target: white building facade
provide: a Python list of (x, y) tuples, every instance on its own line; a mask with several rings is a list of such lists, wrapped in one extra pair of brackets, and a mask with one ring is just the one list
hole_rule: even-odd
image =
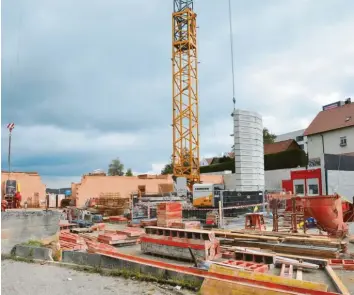
[(354, 153), (354, 126), (349, 127), (312, 135), (309, 135), (307, 141), (309, 159), (319, 158), (324, 154), (337, 154), (335, 155), (343, 154), (347, 154)]

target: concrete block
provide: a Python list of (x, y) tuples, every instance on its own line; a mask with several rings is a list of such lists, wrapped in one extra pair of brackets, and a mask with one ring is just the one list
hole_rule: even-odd
[(52, 249), (40, 247), (31, 246), (23, 245), (16, 245), (14, 250), (15, 256), (28, 259), (35, 259), (42, 260), (53, 261), (52, 254)]
[(101, 255), (97, 254), (88, 253), (72, 251), (63, 251), (62, 256), (62, 262), (69, 263), (71, 263), (81, 265), (85, 265), (95, 267), (100, 267), (101, 263)]
[(1, 244), (2, 242), (1, 253), (10, 253), (11, 250), (15, 245), (26, 242), (29, 240), (39, 240), (56, 234), (59, 230), (59, 226), (60, 212), (54, 211), (34, 211), (29, 210), (25, 211), (11, 211), (1, 212), (1, 223), (2, 237)]

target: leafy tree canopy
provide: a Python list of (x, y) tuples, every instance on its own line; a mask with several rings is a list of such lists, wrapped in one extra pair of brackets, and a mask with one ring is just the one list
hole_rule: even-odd
[(115, 158), (117, 159), (112, 160), (111, 164), (109, 166), (108, 171), (108, 175), (111, 176), (123, 176), (124, 174), (124, 166), (119, 159), (120, 158)]
[(133, 176), (132, 169), (130, 168), (128, 168), (125, 174), (125, 176)]
[(276, 139), (276, 135), (271, 133), (270, 132), (267, 128), (264, 128), (263, 131), (263, 138), (264, 144), (267, 144), (274, 143), (275, 139)]

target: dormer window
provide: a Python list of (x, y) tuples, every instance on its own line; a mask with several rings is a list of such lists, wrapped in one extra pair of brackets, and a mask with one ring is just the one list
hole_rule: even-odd
[(346, 136), (342, 136), (344, 137), (340, 137), (340, 146), (342, 147), (347, 146), (347, 140)]

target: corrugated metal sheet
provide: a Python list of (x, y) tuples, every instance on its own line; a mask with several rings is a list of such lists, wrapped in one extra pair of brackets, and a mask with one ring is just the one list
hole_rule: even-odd
[(330, 170), (327, 172), (328, 186), (328, 195), (332, 194), (337, 193), (342, 197), (348, 201), (351, 202), (353, 201), (354, 191), (354, 171), (339, 171)]

